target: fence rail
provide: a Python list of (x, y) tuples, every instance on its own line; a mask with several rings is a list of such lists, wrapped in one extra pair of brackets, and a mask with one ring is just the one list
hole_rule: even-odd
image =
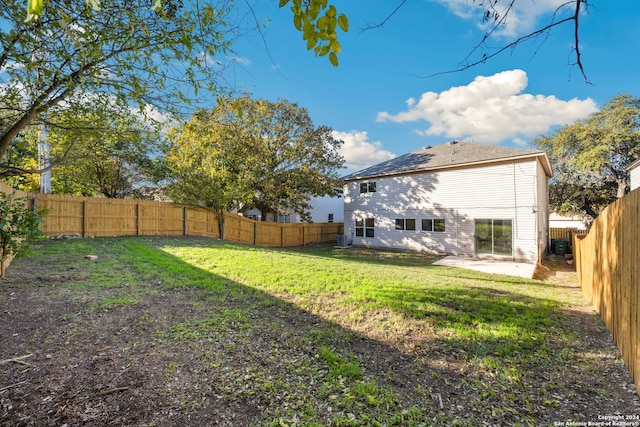
[[(16, 191), (17, 197), (27, 197), (27, 203), (37, 209), (49, 209), (42, 225), (42, 230), (48, 236), (71, 235), (78, 234), (84, 237), (146, 235), (197, 236), (223, 239), (234, 242), (270, 247), (290, 247), (311, 244), (336, 242), (338, 235), (343, 233), (343, 223), (300, 223), (292, 224), (259, 222), (227, 212), (222, 214), (222, 218), (215, 212), (207, 209), (169, 203), (140, 200), (120, 199), (111, 199), (30, 193)], [(0, 181), (0, 191), (9, 193), (15, 190)]]
[(637, 189), (608, 206), (593, 223), (588, 234), (584, 238), (574, 237), (574, 255), (578, 277), (584, 294), (602, 318), (619, 350), (635, 384), (637, 390), (640, 394), (640, 315), (639, 311), (640, 295), (640, 189)]

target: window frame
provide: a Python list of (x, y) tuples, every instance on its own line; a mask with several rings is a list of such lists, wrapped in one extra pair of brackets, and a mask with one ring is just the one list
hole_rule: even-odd
[(355, 221), (355, 236), (363, 238), (375, 238), (375, 221), (373, 217), (368, 217), (366, 218), (357, 218)]
[(377, 188), (376, 181), (366, 181), (360, 183), (360, 194), (363, 194), (377, 192)]
[(416, 220), (413, 218), (398, 218), (396, 219), (395, 220), (395, 229), (399, 231), (416, 231)]
[[(431, 232), (442, 233), (446, 232), (446, 218), (421, 218), (421, 231), (427, 232)], [(429, 226), (425, 227), (426, 223)]]

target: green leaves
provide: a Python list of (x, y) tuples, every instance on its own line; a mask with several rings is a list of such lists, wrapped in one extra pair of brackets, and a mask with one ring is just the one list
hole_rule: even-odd
[(595, 112), (588, 118), (563, 127), (548, 135), (536, 139), (533, 144), (548, 153), (555, 173), (550, 185), (550, 199), (552, 207), (559, 212), (575, 214), (585, 212), (594, 217), (608, 204), (625, 194), (627, 186), (627, 166), (640, 156), (640, 98), (634, 98), (627, 94), (614, 96), (600, 111)]
[(24, 22), (29, 23), (37, 19), (41, 16), (44, 9), (44, 0), (28, 0), (27, 11), (27, 16)]
[[(230, 49), (234, 31), (230, 26), (231, 2), (204, 4), (198, 9), (180, 0), (156, 0), (147, 2), (86, 0), (68, 1), (31, 0), (7, 3), (1, 10), (3, 24), (0, 30), (0, 40), (3, 50), (0, 60), (0, 67), (3, 71), (2, 84), (7, 88), (0, 97), (3, 113), (0, 122), (0, 157), (20, 133), (26, 132), (31, 123), (40, 121), (59, 104), (74, 108), (83, 102), (80, 94), (109, 93), (114, 97), (142, 110), (150, 105), (165, 113), (183, 114), (189, 109), (189, 101), (203, 95), (202, 90), (212, 91), (214, 98), (224, 92), (225, 81), (220, 77), (224, 70), (213, 57), (225, 58)], [(25, 25), (22, 18), (25, 5), (32, 21), (41, 15), (45, 18), (35, 24)]]
[(36, 212), (27, 205), (27, 201), (25, 197), (16, 197), (15, 193), (9, 194), (0, 191), (0, 261), (4, 261), (9, 257), (13, 255), (18, 256), (24, 255), (33, 241), (46, 237), (39, 228), (40, 223), (46, 212), (44, 209)]
[(256, 207), (264, 213), (278, 211), (305, 214), (310, 196), (329, 195), (338, 184), (336, 173), (344, 161), (338, 150), (342, 142), (334, 139), (329, 128), (322, 126), (315, 128), (305, 109), (285, 101), (271, 102), (264, 100), (254, 100), (246, 96), (238, 99), (221, 98), (214, 110), (201, 110), (171, 135), (173, 143), (166, 160), (175, 173), (174, 182), (171, 187), (172, 195), (179, 202), (204, 205), (219, 210), (229, 210), (241, 207)]
[(316, 56), (328, 56), (330, 63), (334, 66), (338, 66), (338, 55), (341, 51), (341, 46), (338, 40), (337, 28), (346, 33), (349, 28), (349, 24), (347, 16), (343, 14), (339, 14), (334, 5), (328, 5), (326, 0), (311, 0), (303, 2), (300, 0), (280, 0), (279, 7), (283, 7), (292, 2), (291, 10), (293, 15), (293, 22), (296, 29), (301, 32), (306, 43), (307, 50), (314, 50)]

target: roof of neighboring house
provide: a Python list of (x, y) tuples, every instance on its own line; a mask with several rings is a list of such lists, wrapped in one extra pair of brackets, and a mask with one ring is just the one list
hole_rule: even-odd
[(547, 175), (552, 176), (551, 166), (545, 151), (531, 150), (467, 142), (452, 141), (448, 143), (432, 146), (427, 146), (412, 152), (378, 164), (343, 177), (345, 181), (376, 177), (429, 171), (466, 166), (487, 164), (499, 161), (509, 161), (533, 158), (539, 159)]
[(628, 169), (629, 172), (639, 167), (640, 167), (640, 159), (637, 159), (629, 165), (627, 169)]

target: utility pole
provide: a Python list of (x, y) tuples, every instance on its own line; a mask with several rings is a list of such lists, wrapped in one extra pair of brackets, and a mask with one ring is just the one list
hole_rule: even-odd
[(39, 126), (38, 157), (38, 165), (40, 172), (39, 180), (40, 182), (40, 193), (45, 194), (51, 194), (51, 172), (49, 168), (50, 165), (49, 160), (49, 147), (47, 141), (47, 132), (46, 125), (43, 121)]
[[(42, 121), (39, 126), (38, 151), (38, 165), (40, 172), (39, 178), (40, 184), (40, 193), (45, 194), (51, 194), (51, 177), (49, 153), (49, 146), (47, 140), (46, 113), (43, 113)], [(41, 58), (34, 58), (38, 60), (41, 60), (38, 69), (38, 79), (40, 85), (44, 85), (45, 81), (44, 71), (49, 65), (49, 54), (45, 51), (44, 51)], [(35, 52), (33, 57), (36, 57)]]

